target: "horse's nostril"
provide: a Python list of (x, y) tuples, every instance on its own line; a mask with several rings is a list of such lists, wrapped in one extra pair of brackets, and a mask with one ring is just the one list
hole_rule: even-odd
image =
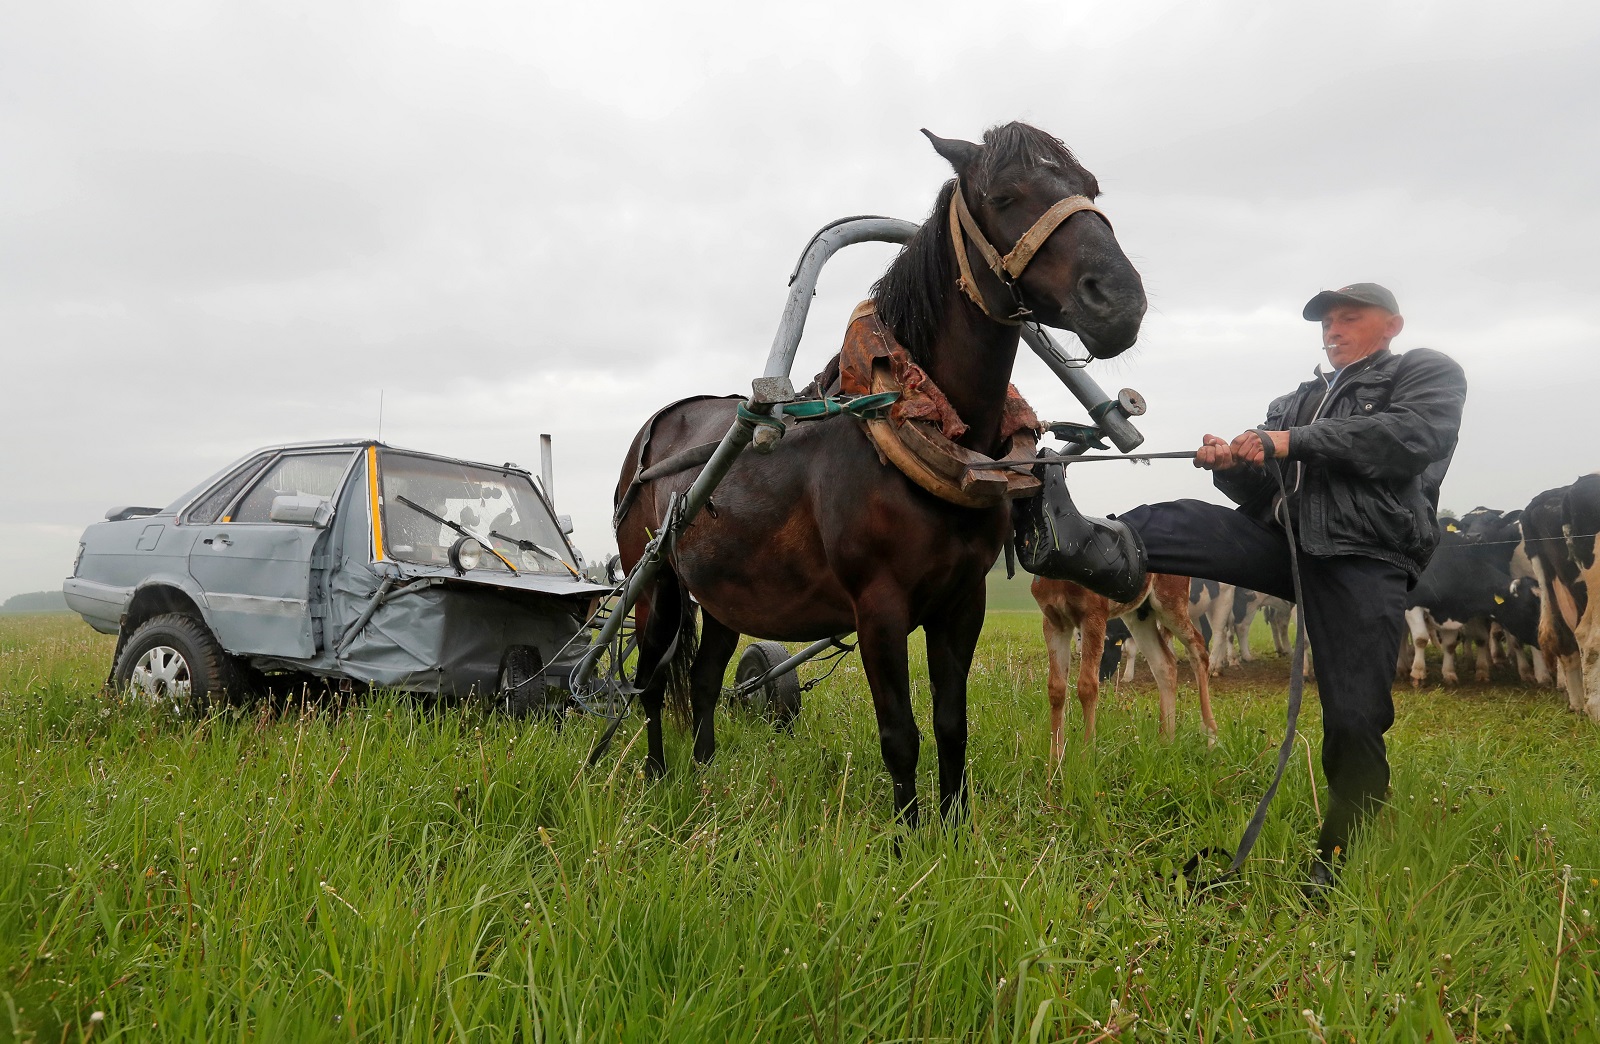
[(1109, 311), (1112, 306), (1112, 302), (1102, 287), (1099, 279), (1093, 275), (1084, 275), (1078, 282), (1077, 290), (1080, 304), (1091, 311), (1101, 313)]

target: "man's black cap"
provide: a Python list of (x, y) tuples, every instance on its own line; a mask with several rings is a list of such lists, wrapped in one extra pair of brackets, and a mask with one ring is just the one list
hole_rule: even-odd
[(1324, 290), (1312, 298), (1303, 309), (1303, 317), (1310, 321), (1321, 321), (1328, 310), (1340, 304), (1374, 305), (1394, 314), (1400, 313), (1394, 295), (1386, 288), (1376, 283), (1364, 282), (1347, 285), (1337, 290)]

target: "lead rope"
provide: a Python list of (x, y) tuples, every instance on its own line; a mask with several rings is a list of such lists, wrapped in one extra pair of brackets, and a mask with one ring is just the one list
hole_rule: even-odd
[[(1263, 464), (1273, 475), (1279, 488), (1284, 517), (1283, 521), (1289, 552), (1291, 578), (1295, 603), (1300, 609), (1300, 620), (1292, 653), (1285, 736), (1279, 751), (1276, 769), (1272, 782), (1261, 798), (1243, 834), (1227, 869), (1217, 878), (1196, 886), (1196, 892), (1208, 891), (1234, 879), (1256, 842), (1263, 826), (1268, 808), (1277, 791), (1293, 752), (1303, 695), (1306, 642), (1306, 616), (1303, 601), (1296, 540), (1288, 508), (1288, 497), (1282, 466), (1272, 467), (1269, 463), (1275, 456), (1272, 440), (1265, 428), (1257, 428), (1257, 433), (1263, 447)], [(1202, 849), (1185, 864), (1181, 872), (1187, 878), (1197, 870), (1200, 859), (1210, 853), (1211, 849)]]

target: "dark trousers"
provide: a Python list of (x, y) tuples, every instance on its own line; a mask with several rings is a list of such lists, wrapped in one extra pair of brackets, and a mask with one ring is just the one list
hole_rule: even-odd
[[(1393, 723), (1392, 686), (1404, 625), (1407, 572), (1398, 566), (1365, 556), (1314, 557), (1302, 553), (1299, 557), (1303, 597), (1301, 619), (1310, 642), (1323, 717), (1322, 763), (1330, 792), (1329, 812), (1317, 844), (1322, 856), (1332, 858), (1335, 848), (1348, 848), (1349, 833), (1359, 819), (1386, 794), (1390, 775), (1383, 735)], [(1285, 531), (1222, 506), (1190, 499), (1140, 506), (1116, 517), (1136, 530), (1146, 545), (1150, 571), (1210, 579), (1294, 600)]]

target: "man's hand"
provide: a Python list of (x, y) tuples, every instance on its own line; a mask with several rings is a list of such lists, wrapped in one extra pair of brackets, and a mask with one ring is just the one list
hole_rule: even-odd
[[(1265, 457), (1259, 432), (1253, 429), (1242, 433), (1234, 439), (1230, 447), (1231, 456), (1235, 462), (1259, 465), (1263, 464)], [(1289, 431), (1272, 431), (1266, 433), (1273, 443), (1273, 457), (1281, 459), (1287, 457), (1289, 446)]]
[(1215, 435), (1207, 434), (1203, 437), (1203, 445), (1195, 452), (1194, 467), (1212, 471), (1226, 470), (1236, 463), (1232, 449), (1226, 441)]

